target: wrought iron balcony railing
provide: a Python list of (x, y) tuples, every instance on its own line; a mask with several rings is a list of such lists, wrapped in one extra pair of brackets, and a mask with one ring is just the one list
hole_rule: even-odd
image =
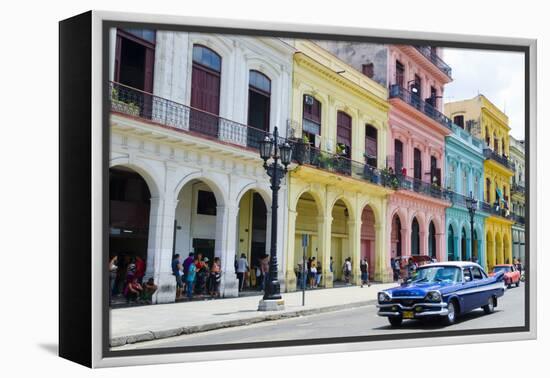
[(520, 215), (518, 215), (514, 213), (511, 214), (511, 219), (516, 223), (523, 225), (525, 224), (525, 217)]
[(255, 149), (259, 148), (259, 143), (269, 132), (246, 125), (197, 109), (118, 83), (110, 82), (110, 91), (111, 111), (145, 119), (165, 126), (198, 134), (212, 139), (242, 147)]
[(516, 192), (518, 193), (525, 194), (525, 186), (523, 184), (513, 183), (512, 186), (512, 192)]
[(433, 48), (429, 46), (415, 46), (418, 51), (428, 59), (450, 78), (452, 78), (452, 70), (450, 66), (446, 63), (438, 56)]
[(492, 205), (486, 202), (482, 201), (478, 201), (478, 210), (480, 210), (486, 213), (493, 215), (499, 216), (504, 218), (511, 219), (511, 212), (506, 208), (504, 206), (498, 205), (496, 203)]
[(292, 141), (294, 147), (293, 152), (293, 160), (301, 165), (309, 165), (326, 171), (348, 176), (382, 186), (391, 187), (391, 183), (384, 173), (385, 172), (367, 164), (352, 160), (344, 156), (320, 150), (301, 140)]
[(513, 171), (515, 171), (515, 164), (511, 161), (505, 156), (499, 154), (489, 148), (484, 148), (483, 152), (485, 157), (485, 158), (493, 160), (497, 162), (507, 168)]
[(452, 131), (452, 120), (447, 117), (442, 113), (438, 111), (435, 107), (423, 100), (422, 100), (420, 96), (411, 92), (397, 84), (390, 85), (390, 89), (389, 98), (399, 98), (405, 102), (410, 105), (448, 129)]

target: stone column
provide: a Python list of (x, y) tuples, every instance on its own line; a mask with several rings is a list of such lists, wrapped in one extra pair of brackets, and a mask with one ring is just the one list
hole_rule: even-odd
[(295, 257), (296, 254), (295, 249), (295, 229), (296, 225), (297, 211), (288, 209), (288, 230), (286, 242), (286, 259), (285, 286), (286, 292), (295, 291), (297, 286), (296, 277), (294, 270), (296, 264)]
[(486, 271), (487, 267), (487, 257), (485, 252), (483, 249), (482, 240), (480, 239), (477, 240), (478, 256), (479, 263)]
[(472, 246), (473, 245), (472, 242), (471, 238), (466, 238), (466, 254), (467, 260), (471, 260), (472, 255), (473, 251)]
[(332, 214), (328, 216), (322, 216), (318, 217), (319, 249), (319, 254), (317, 258), (321, 259), (322, 269), (322, 275), (323, 285), (327, 288), (333, 287), (333, 275), (330, 271), (331, 242)]
[(447, 242), (446, 235), (445, 233), (436, 233), (436, 257), (437, 261), (445, 261), (447, 260), (446, 247)]
[(236, 255), (236, 241), (238, 210), (238, 206), (230, 205), (223, 205), (217, 206), (216, 227), (215, 250), (215, 256), (220, 258), (222, 269), (222, 277), (220, 287), (220, 292), (223, 297), (238, 297), (238, 281), (236, 277), (234, 264)]
[(351, 249), (352, 265), (352, 282), (357, 285), (361, 285), (361, 273), (360, 269), (361, 253), (361, 218), (357, 219), (348, 221), (348, 230), (349, 244)]
[(419, 254), (422, 255), (428, 255), (428, 246), (429, 244), (428, 239), (428, 235), (429, 233), (425, 231), (421, 231), (419, 232), (420, 244), (419, 242), (420, 246)]
[[(391, 255), (391, 250), (387, 248), (387, 244), (384, 242), (386, 240), (386, 235), (389, 235), (387, 223), (380, 221), (375, 224), (375, 269), (374, 280), (382, 282), (393, 282), (393, 276), (392, 269), (390, 265)], [(390, 226), (391, 228), (391, 221)]]
[(460, 260), (461, 258), (461, 257), (460, 238), (458, 236), (454, 236), (453, 238), (454, 244), (454, 259), (456, 260)]
[(176, 282), (171, 269), (175, 212), (177, 201), (173, 198), (151, 197), (150, 213), (147, 263), (145, 280), (152, 276), (159, 289), (154, 294), (152, 298), (153, 303), (166, 303), (175, 302), (176, 286)]
[(401, 242), (402, 256), (411, 256), (411, 232), (410, 228), (404, 227), (403, 228), (403, 223), (401, 226)]

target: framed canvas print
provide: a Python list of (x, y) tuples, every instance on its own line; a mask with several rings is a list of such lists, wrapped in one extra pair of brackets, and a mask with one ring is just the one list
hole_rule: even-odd
[(95, 367), (377, 349), (419, 346), (529, 339), (536, 337), (536, 160), (536, 44), (535, 40), (302, 25), (278, 24), (92, 11), (60, 22), (60, 356), (91, 367)]

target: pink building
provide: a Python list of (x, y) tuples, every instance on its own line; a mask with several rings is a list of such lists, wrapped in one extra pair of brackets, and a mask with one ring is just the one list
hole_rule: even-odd
[(450, 120), (442, 114), (444, 86), (452, 80), (450, 68), (440, 59), (438, 47), (388, 46), (388, 83), (390, 91), (390, 132), (388, 140), (388, 165), (396, 175), (395, 183), (398, 189), (389, 199), (387, 214), (388, 220), (389, 246), (392, 257), (416, 255), (428, 255), (440, 261), (446, 259), (445, 244), (445, 209), (451, 205), (441, 187), (444, 174), (445, 136), (451, 134)]

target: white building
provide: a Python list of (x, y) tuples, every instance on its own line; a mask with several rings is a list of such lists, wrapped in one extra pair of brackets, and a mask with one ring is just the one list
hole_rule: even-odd
[[(172, 254), (178, 253), (185, 258), (190, 251), (222, 259), (222, 296), (237, 296), (237, 282), (234, 269), (235, 254), (245, 253), (252, 265), (259, 254), (269, 253), (271, 194), (268, 179), (257, 149), (257, 141), (277, 125), (284, 137), (289, 116), (293, 48), (280, 39), (165, 31), (113, 29), (110, 34), (111, 128), (110, 183), (111, 219), (110, 253), (142, 257), (146, 262), (145, 278), (152, 277), (159, 286), (154, 303), (174, 302), (176, 283), (171, 271)], [(286, 233), (286, 189), (284, 181), (279, 196), (278, 252), (279, 266), (284, 267), (283, 237)]]

